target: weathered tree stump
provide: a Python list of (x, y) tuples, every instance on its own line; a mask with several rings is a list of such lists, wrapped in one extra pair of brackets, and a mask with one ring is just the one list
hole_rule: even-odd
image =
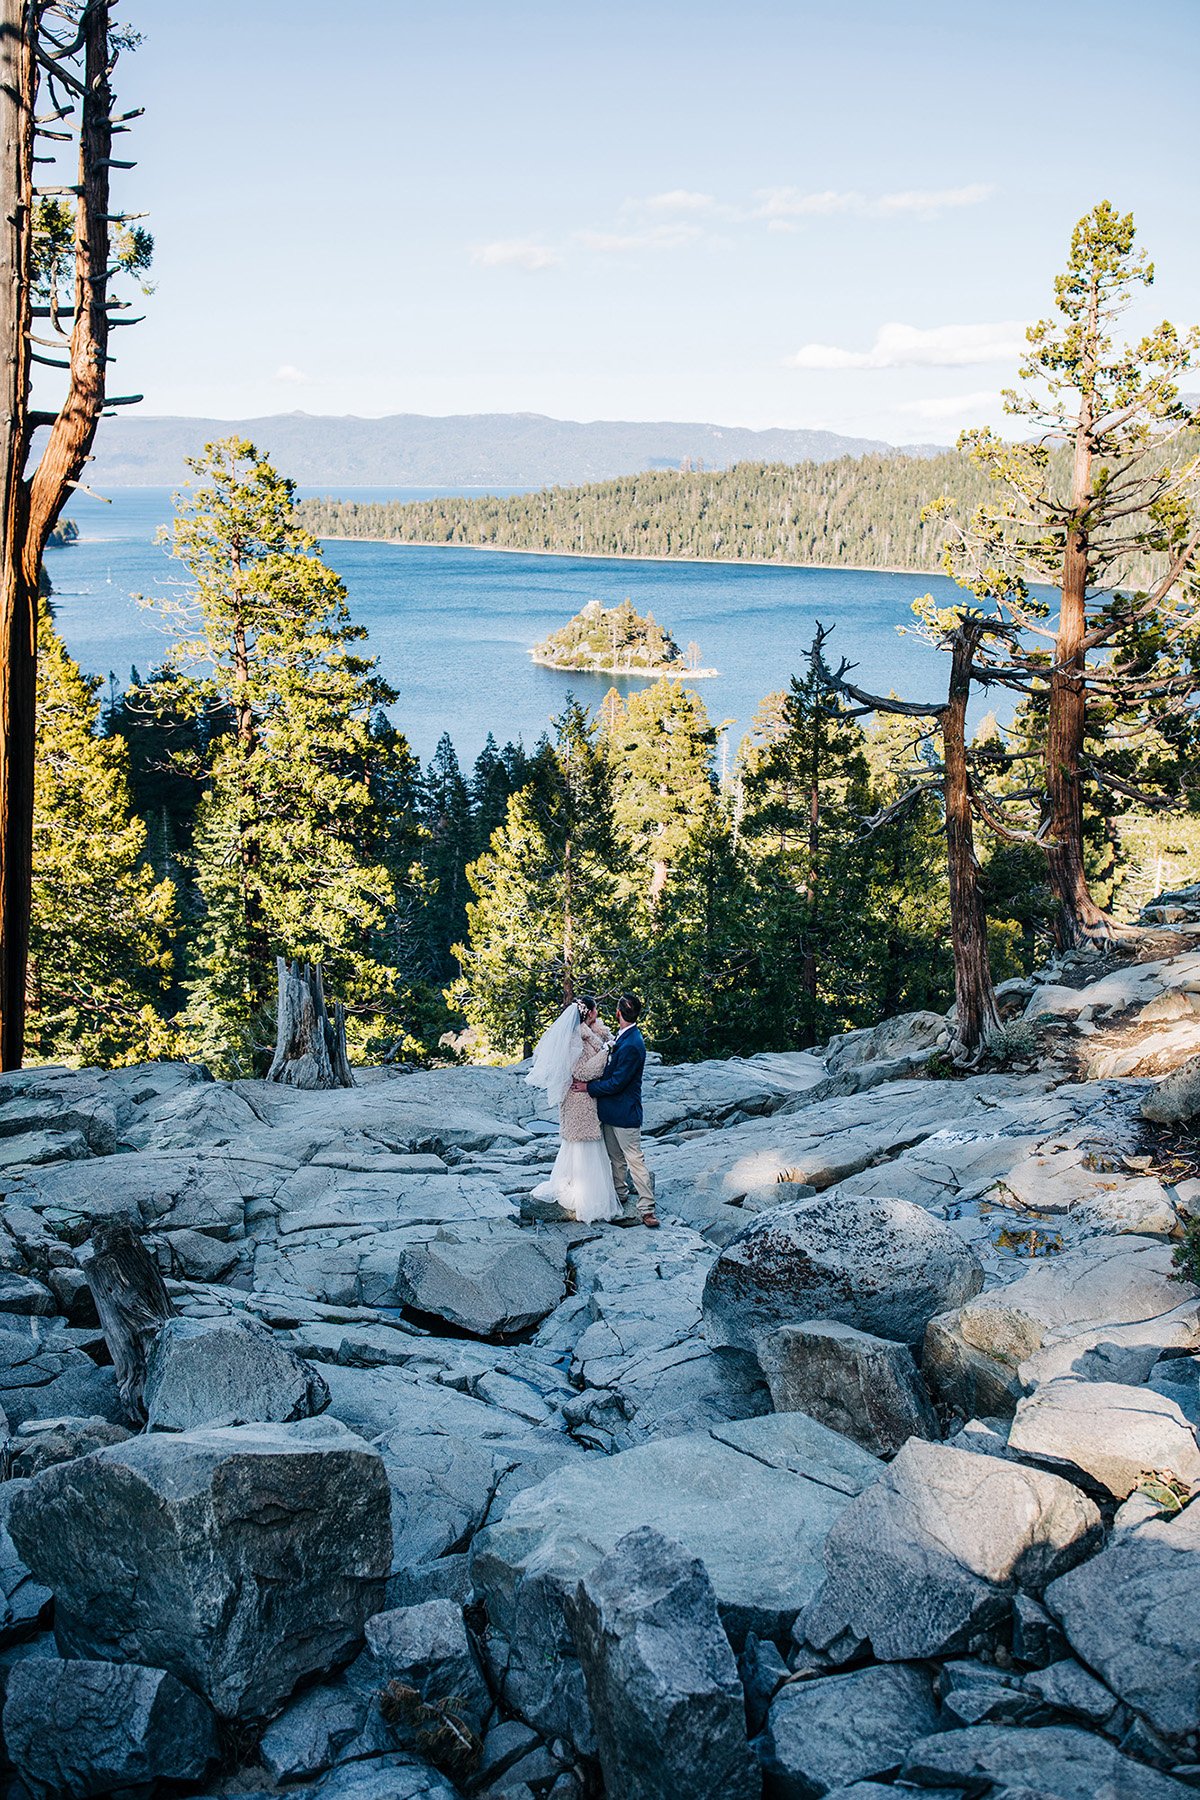
[(95, 1227), (89, 1244), (79, 1254), (78, 1260), (86, 1278), (112, 1359), (120, 1396), (131, 1422), (142, 1425), (146, 1418), (143, 1397), (149, 1348), (163, 1324), (177, 1313), (158, 1268), (138, 1234), (127, 1224), (105, 1221)]
[(275, 1054), (266, 1079), (304, 1089), (329, 1089), (354, 1086), (347, 1053), (344, 1007), (335, 1002), (331, 1016), (325, 1001), (322, 965), (289, 964), (284, 957), (277, 957), (278, 983), (277, 1037)]

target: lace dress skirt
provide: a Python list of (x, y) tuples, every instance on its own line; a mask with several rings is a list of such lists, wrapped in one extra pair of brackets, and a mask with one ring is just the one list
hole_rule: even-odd
[[(613, 1218), (621, 1211), (613, 1183), (610, 1161), (603, 1140), (595, 1101), (590, 1095), (567, 1092), (560, 1107), (561, 1145), (548, 1179), (533, 1190), (534, 1198), (555, 1200), (563, 1210), (582, 1223), (596, 1222)], [(608, 1048), (590, 1033), (585, 1039), (584, 1052), (572, 1069), (576, 1080), (595, 1080), (604, 1070)]]

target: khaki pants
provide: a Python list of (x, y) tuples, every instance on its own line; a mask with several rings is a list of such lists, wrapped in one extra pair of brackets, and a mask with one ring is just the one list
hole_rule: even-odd
[(653, 1180), (646, 1166), (641, 1146), (640, 1127), (618, 1127), (603, 1122), (602, 1129), (604, 1142), (610, 1159), (614, 1184), (623, 1212), (629, 1213), (629, 1185), (631, 1181), (636, 1192), (637, 1212), (642, 1216), (654, 1210), (654, 1195)]

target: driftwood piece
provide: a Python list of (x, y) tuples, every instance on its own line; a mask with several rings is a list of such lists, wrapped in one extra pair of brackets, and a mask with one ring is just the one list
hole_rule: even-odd
[(266, 1079), (304, 1089), (328, 1089), (354, 1086), (347, 1053), (344, 1008), (335, 1002), (331, 1015), (326, 1005), (322, 965), (289, 964), (284, 957), (277, 957), (278, 1001), (276, 1050)]
[(166, 1321), (177, 1313), (157, 1266), (139, 1236), (128, 1224), (106, 1221), (95, 1228), (89, 1245), (80, 1252), (78, 1260), (92, 1294), (103, 1333), (112, 1357), (119, 1394), (131, 1422), (142, 1425), (146, 1418), (143, 1397), (149, 1347)]

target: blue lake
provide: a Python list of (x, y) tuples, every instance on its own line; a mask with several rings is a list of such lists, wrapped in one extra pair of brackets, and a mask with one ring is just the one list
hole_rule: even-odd
[[(696, 683), (716, 724), (728, 721), (733, 744), (748, 727), (762, 698), (802, 671), (816, 620), (835, 627), (829, 650), (857, 664), (855, 679), (865, 686), (930, 699), (944, 691), (947, 659), (912, 638), (897, 635), (914, 597), (931, 590), (949, 597), (957, 591), (945, 577), (865, 571), (562, 557), (329, 540), (325, 556), (346, 583), (353, 617), (366, 628), (383, 673), (400, 694), (394, 716), (423, 760), (448, 730), (464, 762), (473, 761), (488, 734), (535, 743), (570, 691), (594, 709), (612, 684), (625, 694), (645, 684), (635, 679), (563, 674), (533, 665), (528, 649), (594, 598), (609, 608), (628, 596), (641, 614), (651, 610), (683, 646), (694, 640), (718, 677)], [(167, 642), (159, 622), (133, 596), (170, 596), (186, 573), (153, 538), (172, 513), (167, 489), (116, 489), (109, 505), (80, 494), (67, 510), (81, 531), (79, 544), (46, 552), (60, 631), (83, 669), (125, 685), (132, 665), (145, 674), (162, 659)], [(465, 490), (345, 490), (346, 499), (404, 499)]]

